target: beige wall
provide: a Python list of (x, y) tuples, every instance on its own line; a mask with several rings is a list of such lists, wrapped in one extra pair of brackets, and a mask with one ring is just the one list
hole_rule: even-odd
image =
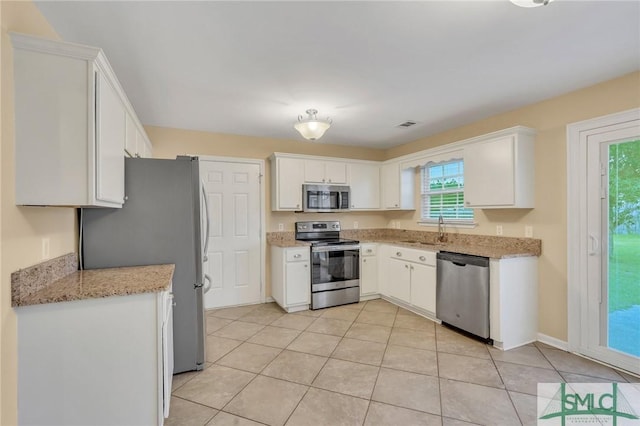
[(1, 252), (0, 325), (1, 340), (0, 361), (0, 425), (12, 425), (17, 423), (17, 361), (16, 316), (11, 304), (10, 273), (18, 269), (41, 262), (41, 238), (46, 237), (50, 238), (50, 253), (53, 257), (76, 250), (75, 209), (15, 207), (14, 199), (14, 126), (12, 50), (7, 31), (14, 31), (43, 36), (55, 39), (59, 38), (32, 2), (14, 2), (0, 1), (2, 33), (1, 38), (1, 116), (2, 128), (1, 132), (0, 169), (1, 176), (0, 193), (0, 240)]
[[(270, 168), (268, 157), (275, 152), (283, 152), (301, 154), (371, 160), (382, 160), (384, 156), (384, 151), (376, 149), (314, 143), (298, 140), (273, 139), (211, 133), (195, 131), (145, 126), (148, 135), (153, 145), (153, 156), (159, 158), (173, 158), (177, 155), (184, 154), (190, 154), (248, 158), (265, 160), (266, 218), (266, 225), (267, 231), (278, 231), (278, 224), (282, 223), (287, 231), (293, 231), (295, 222), (303, 220), (327, 220), (327, 214), (298, 214), (290, 212), (271, 212), (270, 191)], [(349, 223), (344, 227), (351, 227), (354, 221), (359, 221), (359, 227), (365, 228), (386, 227), (386, 219), (378, 213), (349, 213)]]
[[(543, 253), (539, 260), (539, 332), (566, 342), (567, 334), (566, 148), (566, 124), (625, 110), (640, 106), (640, 71), (619, 78), (483, 120), (385, 151), (296, 141), (256, 138), (152, 127), (146, 128), (154, 147), (154, 156), (169, 158), (182, 153), (259, 158), (266, 159), (273, 151), (340, 157), (379, 160), (388, 159), (518, 125), (531, 127), (537, 130), (535, 154), (536, 174), (536, 209), (476, 210), (477, 227), (473, 229), (448, 229), (453, 232), (494, 235), (496, 225), (503, 225), (504, 236), (523, 237), (525, 224), (533, 226), (535, 238), (543, 240)], [(410, 212), (351, 213), (330, 216), (342, 221), (344, 228), (353, 228), (353, 221), (358, 221), (360, 228), (389, 227), (393, 220), (403, 229), (428, 229), (417, 224), (420, 211)], [(267, 198), (267, 229), (274, 232), (282, 222), (287, 230), (292, 230), (295, 220), (311, 220), (327, 216), (270, 211), (270, 202)], [(419, 199), (419, 191), (416, 191), (416, 204)], [(270, 181), (267, 175), (267, 192)]]
[[(566, 124), (630, 109), (640, 106), (640, 71), (625, 76), (545, 101), (502, 114), (388, 150), (385, 158), (392, 158), (429, 148), (518, 125), (533, 127), (537, 132), (535, 147), (535, 208), (531, 210), (476, 210), (477, 227), (471, 230), (465, 229), (460, 232), (491, 235), (495, 234), (495, 225), (502, 224), (505, 236), (524, 237), (524, 225), (533, 225), (534, 237), (542, 240), (543, 253), (539, 260), (539, 332), (563, 341), (567, 341), (567, 229), (566, 204)], [(399, 220), (402, 228), (421, 229), (416, 223), (420, 214), (416, 213), (386, 213), (390, 220)]]

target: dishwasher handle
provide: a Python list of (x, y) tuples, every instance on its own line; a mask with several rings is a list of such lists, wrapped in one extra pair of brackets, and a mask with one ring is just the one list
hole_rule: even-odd
[(436, 254), (437, 260), (441, 260), (446, 261), (453, 263), (458, 266), (463, 266), (470, 265), (482, 267), (489, 267), (489, 258), (485, 257), (464, 254), (451, 252), (442, 251)]

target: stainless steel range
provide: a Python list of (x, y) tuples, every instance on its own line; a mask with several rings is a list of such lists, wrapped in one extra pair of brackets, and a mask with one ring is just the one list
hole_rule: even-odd
[(360, 248), (359, 241), (340, 238), (340, 221), (308, 221), (304, 222), (296, 222), (296, 228), (295, 239), (311, 243), (311, 310), (359, 302), (360, 292), (360, 277), (359, 264)]

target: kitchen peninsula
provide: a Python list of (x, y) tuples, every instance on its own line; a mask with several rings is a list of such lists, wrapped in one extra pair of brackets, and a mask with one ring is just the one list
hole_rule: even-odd
[(71, 253), (12, 273), (12, 302), (18, 319), (18, 398), (19, 402), (18, 419), (20, 424), (91, 424), (97, 419), (110, 424), (161, 424), (168, 414), (173, 365), (171, 282), (175, 265), (157, 265), (77, 271), (77, 254)]

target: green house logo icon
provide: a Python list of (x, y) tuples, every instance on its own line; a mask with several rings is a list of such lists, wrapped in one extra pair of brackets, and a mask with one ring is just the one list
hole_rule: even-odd
[(595, 420), (597, 425), (602, 421), (616, 426), (619, 418), (634, 420), (640, 419), (623, 393), (619, 388), (618, 383), (606, 384), (574, 384), (560, 383), (557, 391), (540, 414), (539, 420), (545, 420), (559, 418), (562, 426), (566, 426), (568, 418), (571, 424), (593, 424)]

